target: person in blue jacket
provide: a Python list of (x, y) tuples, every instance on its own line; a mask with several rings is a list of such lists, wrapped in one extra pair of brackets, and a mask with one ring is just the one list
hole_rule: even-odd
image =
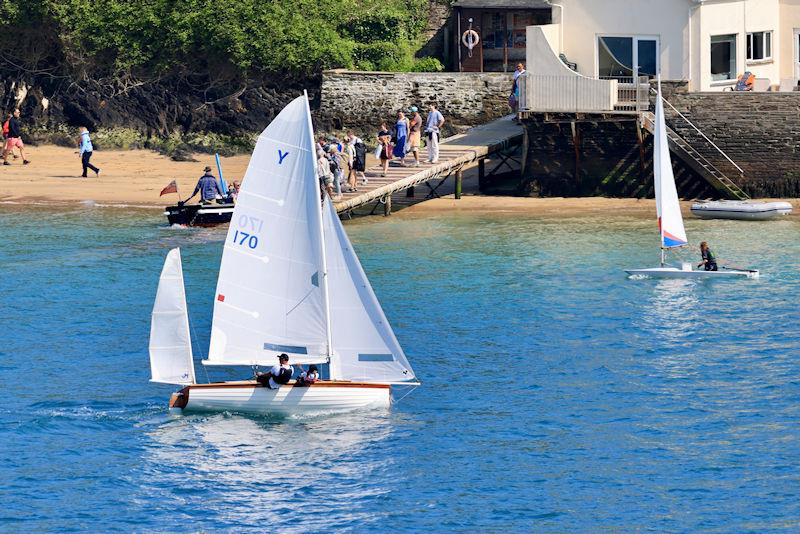
[(201, 194), (201, 203), (209, 203), (215, 201), (217, 195), (224, 196), (220, 187), (215, 177), (211, 173), (211, 166), (206, 166), (204, 170), (204, 175), (200, 177), (195, 189), (191, 196), (182, 202), (185, 203), (192, 199), (199, 191)]
[(82, 175), (83, 178), (87, 178), (87, 170), (90, 169), (99, 177), (100, 169), (90, 163), (90, 159), (93, 153), (93, 147), (88, 129), (85, 127), (81, 127), (80, 130), (79, 147), (83, 170)]

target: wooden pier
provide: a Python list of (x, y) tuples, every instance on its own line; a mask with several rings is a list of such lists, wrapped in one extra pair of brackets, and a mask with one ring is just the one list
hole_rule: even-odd
[[(379, 210), (385, 215), (391, 214), (393, 204), (409, 204), (443, 195), (442, 188), (449, 178), (453, 178), (452, 188), (456, 198), (460, 198), (463, 173), (467, 168), (478, 165), (480, 182), (505, 165), (513, 152), (523, 144), (523, 127), (512, 120), (514, 116), (510, 115), (441, 141), (439, 162), (435, 164), (425, 163), (427, 148), (421, 146), (420, 167), (413, 166), (413, 155), (406, 156), (406, 167), (390, 164), (386, 177), (382, 177), (380, 165), (368, 168), (366, 173), (368, 180), (368, 185), (358, 184), (358, 192), (347, 193), (343, 191), (342, 196), (333, 203), (338, 213), (350, 215), (357, 211), (372, 214)], [(494, 167), (487, 172), (485, 162), (491, 156)], [(526, 151), (523, 146), (523, 158)]]

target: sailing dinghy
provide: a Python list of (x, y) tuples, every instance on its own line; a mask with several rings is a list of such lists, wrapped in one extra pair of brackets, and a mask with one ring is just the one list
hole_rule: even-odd
[(718, 271), (694, 270), (691, 263), (683, 262), (680, 269), (666, 264), (666, 254), (668, 250), (689, 245), (681, 212), (669, 151), (661, 90), (659, 78), (655, 114), (654, 151), (654, 181), (658, 223), (661, 239), (661, 260), (660, 267), (625, 270), (630, 276), (660, 278), (735, 278), (739, 277), (756, 278), (760, 275), (757, 270), (732, 269), (724, 267)]
[(185, 386), (171, 397), (170, 409), (184, 411), (230, 411), (257, 414), (295, 414), (348, 411), (368, 407), (389, 407), (391, 386), (419, 384), (384, 314), (328, 196), (321, 203), (311, 116), (306, 95), (291, 102), (260, 135), (238, 195), (223, 251), (214, 304), (209, 353), (203, 365), (272, 367), (281, 353), (289, 354), (291, 365), (326, 364), (328, 378), (304, 387), (293, 381), (274, 390), (252, 380), (197, 384), (194, 376), (179, 251), (171, 250), (166, 259), (153, 312), (150, 354), (154, 380)]

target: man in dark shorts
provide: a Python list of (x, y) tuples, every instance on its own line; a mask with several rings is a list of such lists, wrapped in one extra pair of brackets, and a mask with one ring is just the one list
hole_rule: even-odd
[(702, 260), (698, 265), (698, 268), (704, 266), (705, 271), (717, 271), (718, 267), (715, 256), (708, 246), (707, 242), (703, 241), (700, 245)]

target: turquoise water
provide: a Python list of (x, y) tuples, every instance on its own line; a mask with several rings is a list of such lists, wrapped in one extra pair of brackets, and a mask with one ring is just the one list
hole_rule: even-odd
[[(720, 258), (763, 269), (761, 281), (718, 282), (627, 280), (621, 268), (654, 266), (658, 256), (653, 221), (621, 216), (570, 218), (467, 215), (377, 218), (347, 223), (347, 230), (403, 347), (424, 384), (387, 412), (282, 421), (228, 414), (169, 417), (165, 406), (172, 388), (149, 383), (147, 349), (150, 311), (163, 258), (169, 247), (182, 247), (191, 317), (199, 343), (198, 360), (205, 351), (223, 231), (166, 228), (158, 210), (21, 208), (0, 205), (3, 342), (0, 346), (0, 531), (389, 531), (667, 531), (796, 532), (800, 527), (800, 309), (800, 220), (765, 223), (688, 220), (689, 238), (709, 240)], [(213, 369), (211, 379), (241, 378), (241, 371)]]

